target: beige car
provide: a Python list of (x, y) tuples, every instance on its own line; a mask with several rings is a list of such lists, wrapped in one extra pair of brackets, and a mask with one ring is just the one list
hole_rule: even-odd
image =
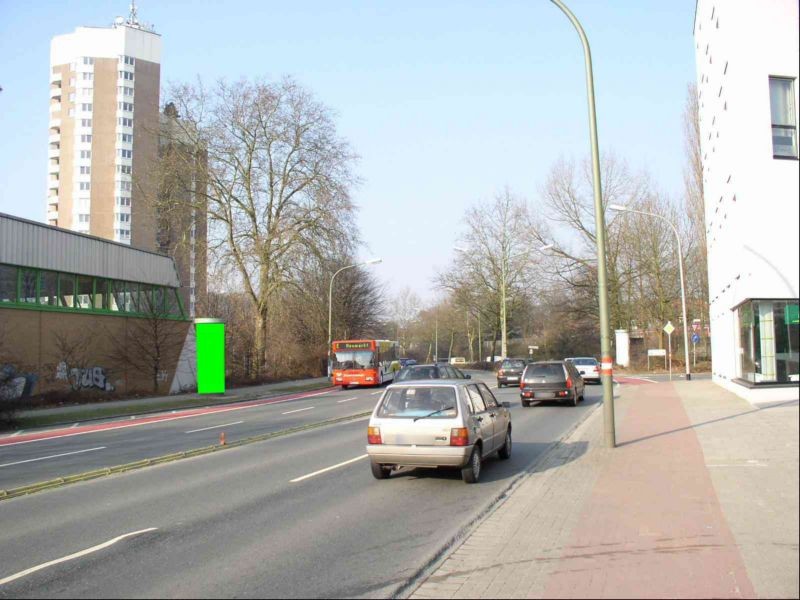
[(392, 470), (402, 467), (451, 467), (460, 469), (464, 482), (475, 483), (479, 479), (484, 459), (495, 453), (502, 459), (509, 459), (512, 448), (512, 428), (508, 402), (499, 403), (484, 383), (467, 380), (427, 380), (398, 383), (388, 387), (375, 407), (369, 422), (367, 452), (370, 458), (372, 473), (378, 479), (388, 478)]

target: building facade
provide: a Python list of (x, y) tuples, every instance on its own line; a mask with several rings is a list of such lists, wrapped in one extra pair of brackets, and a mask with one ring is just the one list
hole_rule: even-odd
[(800, 238), (797, 125), (798, 31), (798, 0), (697, 0), (694, 25), (708, 260), (713, 380), (754, 402), (798, 398), (799, 334), (798, 305)]
[(167, 256), (132, 248), (126, 245), (14, 217), (0, 213), (0, 401), (49, 393), (69, 393), (86, 394), (173, 393), (192, 388), (196, 381), (194, 328), (181, 301), (180, 286), (173, 260)]
[(139, 22), (134, 9), (127, 19), (119, 17), (111, 27), (78, 27), (73, 33), (57, 36), (51, 41), (49, 148), (47, 218), (49, 224), (102, 237), (148, 250), (155, 248), (155, 221), (147, 200), (152, 194), (151, 183), (136, 170), (157, 155), (158, 143), (161, 37)]

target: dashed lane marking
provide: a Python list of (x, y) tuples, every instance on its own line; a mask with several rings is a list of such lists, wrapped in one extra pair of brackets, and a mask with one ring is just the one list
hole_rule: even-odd
[(99, 447), (64, 453), (31, 459), (24, 460), (10, 463), (0, 464), (0, 468), (33, 462), (55, 458), (72, 455), (95, 451), (104, 449), (107, 447), (103, 446), (104, 447)]
[(295, 483), (303, 481), (310, 478), (350, 464), (358, 461), (368, 457), (367, 453), (357, 457), (308, 474), (294, 479), (290, 480), (290, 483)]
[(283, 415), (291, 414), (304, 411), (310, 410), (316, 407), (311, 406), (313, 407), (308, 407), (289, 411), (281, 413)]
[(337, 403), (342, 403), (358, 399), (358, 397), (351, 397), (353, 398), (341, 399), (343, 400), (338, 400)]
[(0, 580), (0, 585), (4, 585), (43, 569), (87, 555), (104, 549), (124, 539), (156, 530), (158, 528), (152, 527), (145, 529), (136, 531), (121, 535), (106, 542), (61, 558), (53, 560), (19, 572), (1, 579)]
[(218, 428), (236, 425), (244, 423), (244, 421), (239, 421), (218, 425), (187, 431), (185, 433), (189, 434), (190, 433), (200, 432)]

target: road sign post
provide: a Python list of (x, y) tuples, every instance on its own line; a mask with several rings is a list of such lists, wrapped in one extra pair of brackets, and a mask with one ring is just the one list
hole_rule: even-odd
[(663, 329), (667, 333), (668, 337), (668, 353), (669, 375), (670, 382), (672, 378), (672, 362), (671, 339), (671, 335), (675, 329), (669, 320)]
[(693, 334), (691, 339), (693, 344), (693, 366), (696, 366), (696, 348), (697, 344), (700, 340), (701, 339), (699, 334), (695, 332)]

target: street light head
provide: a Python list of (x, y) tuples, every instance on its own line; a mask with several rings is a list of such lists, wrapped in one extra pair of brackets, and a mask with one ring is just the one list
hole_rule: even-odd
[(629, 210), (626, 206), (617, 204), (609, 204), (607, 208), (610, 210), (617, 211), (625, 211)]
[(366, 265), (377, 264), (382, 262), (382, 258), (375, 258), (377, 259), (372, 259), (365, 262), (364, 264)]

